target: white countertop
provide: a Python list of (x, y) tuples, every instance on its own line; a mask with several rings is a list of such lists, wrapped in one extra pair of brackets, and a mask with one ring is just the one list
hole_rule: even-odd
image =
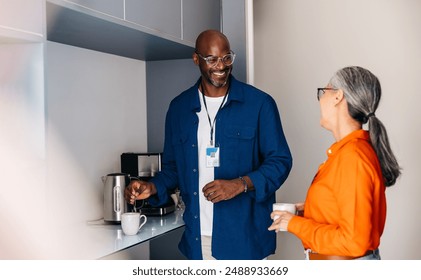
[(102, 220), (94, 221), (88, 223), (82, 226), (73, 229), (71, 234), (62, 235), (60, 239), (61, 247), (58, 254), (55, 258), (64, 259), (82, 259), (86, 260), (93, 259), (99, 259), (120, 251), (150, 240), (171, 231), (184, 226), (183, 216), (184, 210), (176, 210), (175, 212), (161, 216), (148, 216), (147, 222), (140, 230), (137, 235), (128, 236), (123, 233), (120, 224), (112, 224), (106, 223)]

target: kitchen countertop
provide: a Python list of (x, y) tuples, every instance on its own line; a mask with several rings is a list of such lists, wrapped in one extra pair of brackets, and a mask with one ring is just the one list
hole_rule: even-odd
[(68, 255), (63, 258), (92, 259), (99, 259), (148, 241), (155, 238), (184, 226), (183, 216), (184, 210), (176, 210), (175, 212), (161, 216), (148, 216), (147, 222), (140, 230), (137, 235), (129, 236), (125, 235), (122, 230), (120, 224), (112, 224), (106, 223), (102, 220), (94, 221), (89, 222), (86, 226), (84, 226), (81, 232), (79, 227), (79, 233), (77, 237), (73, 236), (74, 249), (77, 255), (72, 254), (71, 250), (66, 250)]

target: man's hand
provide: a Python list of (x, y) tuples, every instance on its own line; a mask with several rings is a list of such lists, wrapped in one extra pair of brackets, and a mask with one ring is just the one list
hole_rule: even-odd
[(156, 194), (156, 188), (154, 184), (149, 182), (138, 180), (132, 180), (129, 185), (125, 188), (124, 197), (125, 195), (125, 200), (130, 204), (134, 204), (136, 200), (140, 200), (148, 198), (152, 195)]
[(231, 199), (244, 191), (244, 187), (243, 182), (239, 179), (234, 179), (232, 180), (216, 180), (206, 184), (202, 190), (204, 195), (208, 201), (215, 203), (222, 201)]

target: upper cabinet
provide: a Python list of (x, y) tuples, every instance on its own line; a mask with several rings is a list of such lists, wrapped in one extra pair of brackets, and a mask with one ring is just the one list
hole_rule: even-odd
[(47, 18), (47, 40), (128, 57), (147, 61), (190, 58), (194, 49), (194, 43), (198, 34), (205, 29), (215, 29), (220, 30), (221, 6), (221, 0), (66, 0), (47, 0), (46, 8)]
[(122, 19), (124, 19), (124, 0), (68, 0), (66, 1), (71, 2), (77, 5), (84, 7), (112, 16)]
[(134, 23), (149, 28), (159, 34), (165, 34), (178, 39), (182, 39), (182, 32), (181, 28), (182, 24), (181, 10), (182, 4), (181, 0), (133, 0), (126, 0), (126, 20)]
[(10, 43), (33, 42), (42, 42), (44, 38), (45, 4), (45, 0), (12, 0), (14, 1), (6, 0), (0, 0), (0, 43)]
[(194, 44), (197, 37), (202, 31), (208, 29), (212, 29), (221, 30), (221, 1), (209, 0), (183, 0), (183, 9), (182, 13), (183, 17), (183, 40), (190, 43), (190, 44)]

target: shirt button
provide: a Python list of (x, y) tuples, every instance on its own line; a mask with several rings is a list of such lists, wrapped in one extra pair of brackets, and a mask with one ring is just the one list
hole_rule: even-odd
[(193, 169), (193, 172), (197, 172), (197, 169)]
[(194, 239), (197, 241), (200, 239), (197, 237)]
[(195, 144), (192, 144), (192, 148), (195, 148)]
[(198, 217), (198, 215), (195, 215), (194, 218), (197, 219)]
[(197, 194), (197, 192), (192, 193), (196, 196)]

